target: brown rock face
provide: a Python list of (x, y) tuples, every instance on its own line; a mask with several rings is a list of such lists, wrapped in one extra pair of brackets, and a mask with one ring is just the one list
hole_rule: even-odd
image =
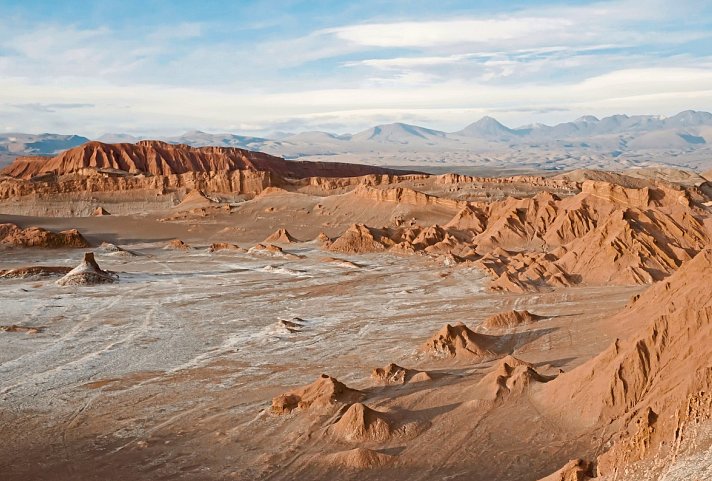
[(178, 250), (186, 251), (191, 249), (191, 246), (187, 244), (183, 241), (179, 239), (173, 239), (164, 247), (165, 249)]
[(493, 315), (483, 321), (482, 326), (488, 329), (495, 329), (515, 327), (524, 324), (529, 324), (541, 319), (541, 316), (534, 315), (525, 310), (523, 311), (512, 310)]
[(361, 184), (353, 192), (354, 196), (376, 201), (385, 202), (392, 202), (420, 206), (443, 206), (453, 208), (462, 208), (466, 206), (466, 202), (440, 198), (422, 193), (412, 189), (402, 187), (381, 189)]
[(496, 357), (496, 352), (492, 349), (493, 339), (488, 336), (476, 333), (468, 328), (464, 324), (460, 323), (454, 326), (447, 324), (422, 346), (422, 351), (436, 358), (445, 359), (453, 359), (474, 362), (479, 362)]
[(575, 459), (570, 461), (558, 471), (540, 480), (541, 481), (586, 481), (595, 477), (594, 466), (591, 462), (579, 459)]
[(393, 456), (381, 453), (370, 449), (360, 447), (350, 450), (331, 454), (325, 457), (326, 462), (331, 465), (343, 468), (356, 470), (377, 468), (387, 464), (393, 460)]
[(58, 276), (63, 276), (72, 270), (72, 268), (59, 266), (30, 266), (28, 267), (23, 267), (6, 270), (0, 270), (0, 278), (10, 279), (13, 278), (27, 279)]
[[(486, 204), (466, 204), (447, 224), (426, 227), (398, 225), (394, 228), (375, 228), (361, 224), (353, 225), (329, 245), (329, 250), (350, 253), (364, 253), (386, 251), (427, 254), (434, 257), (444, 255), (446, 264), (453, 265), (464, 262), (473, 262), (492, 277), (491, 288), (496, 291), (525, 292), (579, 284), (612, 284), (619, 285), (646, 284), (665, 278), (712, 241), (706, 205), (709, 201), (703, 190), (686, 189), (669, 185), (626, 187), (607, 182), (585, 181), (582, 193), (563, 199), (545, 191), (527, 199), (511, 198)], [(395, 189), (377, 189), (361, 187), (354, 192), (383, 201), (408, 199), (426, 205), (432, 200)]]
[(362, 165), (349, 164), (289, 161), (262, 153), (235, 148), (209, 147), (196, 148), (185, 145), (174, 145), (163, 142), (146, 140), (133, 144), (106, 144), (94, 141), (66, 151), (53, 158), (32, 157), (20, 158), (0, 172), (11, 177), (26, 179), (45, 174), (63, 175), (80, 172), (85, 169), (97, 169), (149, 174), (156, 176), (164, 176), (194, 172), (223, 172), (241, 170), (261, 171), (270, 172), (284, 178), (302, 178), (319, 176), (328, 177), (348, 177), (372, 174), (399, 173), (393, 170)]
[(628, 339), (616, 341), (603, 353), (546, 385), (537, 395), (538, 403), (577, 421), (579, 427), (608, 426), (615, 441), (612, 448), (598, 459), (599, 474), (612, 476), (624, 470), (631, 479), (644, 479), (633, 474), (635, 469), (642, 469), (649, 474), (662, 466), (669, 465), (688, 448), (699, 430), (712, 419), (712, 365), (712, 291), (703, 279), (712, 279), (712, 249), (707, 248), (685, 264), (667, 280), (653, 285), (631, 306), (609, 322), (639, 328), (636, 335)]
[(331, 239), (324, 232), (320, 232), (318, 236), (315, 239), (315, 241), (322, 245), (322, 246), (327, 247), (331, 244)]
[(296, 243), (301, 242), (294, 237), (284, 228), (280, 228), (272, 234), (266, 238), (263, 242), (266, 243)]
[(348, 387), (334, 378), (323, 373), (316, 381), (307, 386), (290, 391), (273, 399), (272, 404), (272, 412), (276, 414), (287, 414), (296, 409), (303, 410), (314, 410), (318, 412), (322, 412), (331, 408), (335, 405), (341, 403), (350, 403), (362, 400), (365, 395), (361, 392)]
[(394, 243), (383, 232), (377, 229), (370, 228), (362, 224), (354, 224), (339, 237), (329, 244), (327, 249), (333, 252), (350, 253), (363, 253), (380, 252), (386, 250), (383, 241), (392, 244)]
[(99, 171), (95, 169), (85, 169), (79, 172), (58, 176), (49, 174), (41, 180), (25, 180), (6, 177), (0, 183), (0, 199), (11, 199), (34, 195), (49, 196), (60, 194), (74, 194), (78, 192), (117, 192), (128, 193), (136, 191), (162, 195), (172, 191), (185, 190), (239, 194), (254, 196), (271, 186), (282, 183), (283, 180), (271, 172), (243, 170), (212, 172), (190, 172), (160, 176)]
[(372, 370), (371, 377), (382, 384), (405, 384), (411, 382), (419, 382), (433, 379), (428, 372), (405, 368), (393, 363), (391, 363), (382, 368), (377, 368)]
[(493, 370), (480, 381), (479, 386), (484, 389), (487, 399), (494, 400), (502, 399), (506, 396), (520, 394), (526, 391), (531, 384), (548, 382), (555, 377), (544, 376), (535, 370), (533, 365), (512, 356), (508, 356), (498, 361)]
[(247, 250), (235, 244), (221, 242), (217, 243), (212, 243), (208, 249), (210, 253), (221, 251), (232, 251), (240, 253), (244, 253), (248, 251)]
[(87, 240), (75, 229), (63, 231), (56, 233), (37, 227), (31, 227), (24, 229), (19, 228), (16, 224), (0, 224), (0, 244), (5, 246), (24, 247), (65, 248), (85, 248), (90, 246)]
[(361, 403), (355, 403), (350, 406), (339, 420), (331, 426), (329, 430), (332, 435), (346, 441), (371, 441), (382, 442), (387, 440), (393, 435), (394, 429), (386, 414), (372, 409)]

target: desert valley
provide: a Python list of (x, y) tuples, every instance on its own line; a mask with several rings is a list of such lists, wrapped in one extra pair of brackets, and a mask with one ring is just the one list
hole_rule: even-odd
[(0, 16), (0, 481), (712, 481), (712, 2), (697, 0), (312, 1), (300, 0), (179, 1), (169, 0), (1, 0)]
[(0, 435), (0, 471), (2, 480), (138, 480), (437, 479), (460, 480), (703, 480), (712, 478), (712, 290), (712, 175), (658, 166), (615, 172), (585, 169), (514, 176), (478, 177), (455, 173), (437, 175), (362, 164), (295, 161), (231, 147), (199, 147), (155, 141), (109, 144), (92, 141), (50, 157), (19, 157), (4, 169), (0, 178), (0, 299)]

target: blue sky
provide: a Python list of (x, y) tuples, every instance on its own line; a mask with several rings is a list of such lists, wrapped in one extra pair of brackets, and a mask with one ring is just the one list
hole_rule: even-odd
[(0, 1), (0, 131), (68, 132), (94, 136), (107, 132), (168, 135), (194, 129), (264, 135), (274, 131), (325, 130), (350, 133), (378, 123), (401, 121), (454, 131), (486, 114), (513, 126), (536, 122), (569, 121), (583, 114), (644, 113), (670, 115), (685, 109), (712, 110), (712, 2), (680, 0), (567, 1), (494, 2), (490, 1), (232, 1)]

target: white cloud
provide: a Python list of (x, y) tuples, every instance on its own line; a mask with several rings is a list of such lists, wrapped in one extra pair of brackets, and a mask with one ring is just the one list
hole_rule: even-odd
[(357, 45), (383, 48), (404, 47), (431, 47), (445, 45), (456, 45), (477, 43), (481, 44), (527, 38), (531, 39), (554, 34), (559, 36), (572, 26), (572, 22), (565, 18), (529, 17), (515, 18), (485, 19), (389, 23), (355, 25), (323, 30), (323, 34), (332, 34), (341, 39)]
[[(419, 119), (436, 128), (458, 128), (479, 115), (494, 111), (516, 124), (541, 119), (536, 112), (571, 111), (600, 114), (602, 108), (623, 112), (669, 113), (687, 108), (712, 109), (710, 93), (712, 60), (695, 54), (666, 57), (662, 68), (660, 48), (711, 35), (707, 32), (680, 28), (651, 35), (640, 22), (676, 22), (688, 14), (688, 1), (680, 0), (672, 11), (662, 0), (628, 0), (590, 5), (527, 9), (492, 16), (357, 24), (317, 30), (298, 38), (271, 37), (261, 42), (233, 43), (225, 37), (208, 41), (211, 25), (190, 22), (168, 26), (148, 26), (141, 32), (117, 30), (117, 26), (82, 29), (74, 25), (14, 24), (0, 18), (0, 123), (30, 131), (59, 129), (93, 135), (109, 130), (143, 134), (170, 133), (186, 129), (226, 126), (257, 133), (288, 121), (311, 129), (326, 125), (342, 125), (344, 130), (354, 130), (371, 122)], [(56, 108), (58, 104), (92, 104), (95, 108)]]
[(194, 128), (202, 129), (221, 125), (250, 127), (254, 133), (262, 132), (287, 119), (297, 119), (308, 129), (341, 119), (345, 130), (354, 130), (375, 121), (411, 119), (415, 115), (430, 127), (456, 129), (482, 113), (495, 112), (514, 123), (522, 123), (538, 115), (535, 111), (567, 110), (575, 112), (612, 113), (671, 113), (691, 107), (712, 110), (712, 72), (705, 69), (676, 69), (652, 68), (620, 71), (598, 76), (577, 83), (565, 85), (532, 84), (518, 89), (456, 80), (406, 88), (378, 85), (368, 88), (305, 90), (299, 92), (250, 94), (201, 88), (171, 88), (163, 86), (121, 86), (88, 82), (75, 86), (27, 82), (23, 79), (0, 79), (0, 108), (6, 117), (17, 104), (94, 104), (94, 108), (63, 109), (61, 113), (34, 112), (27, 117), (16, 115), (11, 123), (24, 130), (32, 131), (47, 130), (40, 123), (49, 122), (62, 130), (94, 135), (109, 131), (127, 131), (131, 133), (174, 133)]

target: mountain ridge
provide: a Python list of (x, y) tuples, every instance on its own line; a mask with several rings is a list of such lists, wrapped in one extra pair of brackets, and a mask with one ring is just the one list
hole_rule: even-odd
[[(453, 133), (400, 122), (380, 124), (353, 134), (339, 134), (321, 131), (307, 131), (275, 136), (271, 138), (230, 133), (210, 133), (198, 130), (188, 131), (176, 136), (164, 136), (157, 139), (172, 144), (184, 144), (196, 147), (236, 147), (291, 159), (340, 161), (386, 165), (406, 165), (415, 161), (420, 165), (488, 165), (504, 168), (527, 163), (530, 169), (561, 170), (584, 167), (620, 170), (633, 166), (647, 166), (663, 164), (699, 170), (712, 168), (712, 113), (703, 111), (687, 110), (672, 116), (620, 114), (599, 118), (588, 114), (572, 121), (549, 125), (539, 123), (512, 128), (487, 115)], [(20, 155), (52, 155), (72, 147), (82, 140), (89, 141), (85, 136), (63, 136), (63, 143), (50, 144), (52, 134), (41, 134), (46, 136), (46, 146), (54, 145), (53, 149), (38, 149), (36, 141), (22, 144), (8, 140), (9, 135), (0, 136), (0, 156), (10, 160)], [(139, 143), (141, 137), (119, 133), (101, 135), (99, 141)], [(40, 137), (29, 134), (14, 134), (30, 139)]]

